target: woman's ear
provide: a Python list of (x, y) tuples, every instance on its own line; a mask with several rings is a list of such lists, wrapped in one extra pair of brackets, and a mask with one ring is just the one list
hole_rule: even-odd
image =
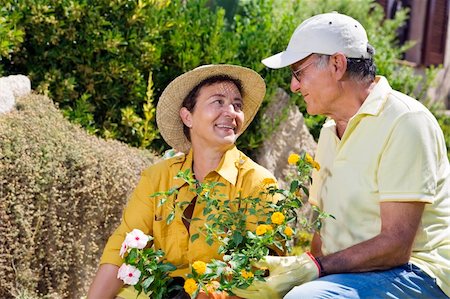
[(330, 59), (333, 67), (334, 75), (337, 81), (343, 79), (347, 69), (347, 59), (345, 55), (341, 53), (337, 53), (333, 55), (332, 55)]
[(182, 107), (180, 110), (179, 114), (182, 121), (188, 128), (191, 128), (192, 126), (192, 115), (190, 111), (185, 107)]

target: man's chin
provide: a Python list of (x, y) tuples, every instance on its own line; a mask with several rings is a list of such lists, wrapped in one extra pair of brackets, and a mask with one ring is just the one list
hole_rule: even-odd
[(319, 113), (313, 109), (307, 107), (306, 110), (308, 114), (308, 115), (315, 116), (315, 115), (319, 115)]

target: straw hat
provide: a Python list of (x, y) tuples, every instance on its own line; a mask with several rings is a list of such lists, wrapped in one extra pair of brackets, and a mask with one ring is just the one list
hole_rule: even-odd
[(179, 151), (185, 152), (189, 151), (191, 144), (185, 136), (183, 132), (183, 123), (179, 115), (182, 103), (185, 98), (192, 89), (202, 81), (210, 77), (218, 75), (225, 75), (240, 80), (242, 85), (243, 109), (245, 117), (241, 133), (249, 126), (261, 104), (264, 97), (266, 88), (265, 83), (259, 74), (249, 68), (233, 65), (226, 65), (206, 65), (198, 67), (179, 76), (175, 79), (166, 87), (161, 96), (157, 105), (156, 118), (158, 127), (161, 134), (164, 139), (170, 146)]

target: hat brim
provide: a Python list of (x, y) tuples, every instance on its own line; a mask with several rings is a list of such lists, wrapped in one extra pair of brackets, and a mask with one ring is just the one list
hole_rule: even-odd
[(232, 78), (237, 79), (241, 82), (242, 86), (243, 110), (245, 118), (240, 134), (242, 134), (249, 125), (255, 116), (263, 100), (265, 94), (266, 88), (265, 82), (259, 74), (251, 69), (239, 66), (221, 64), (223, 65), (205, 65), (180, 75), (169, 84), (162, 93), (157, 105), (156, 117), (158, 128), (163, 138), (170, 146), (179, 151), (184, 152), (189, 151), (191, 144), (185, 136), (183, 132), (183, 123), (179, 115), (183, 101), (190, 91), (202, 81), (210, 77), (218, 75), (226, 75)]
[(284, 51), (264, 59), (261, 62), (268, 67), (273, 69), (277, 69), (285, 67), (295, 63), (305, 58), (311, 54), (313, 53), (309, 52), (292, 52)]

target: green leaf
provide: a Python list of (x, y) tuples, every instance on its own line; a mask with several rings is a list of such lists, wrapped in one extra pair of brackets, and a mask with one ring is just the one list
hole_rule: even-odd
[(235, 230), (236, 231), (233, 231), (232, 239), (235, 245), (238, 246), (243, 241), (243, 237), (241, 233), (242, 232), (239, 232)]
[(167, 198), (163, 198), (159, 201), (158, 206), (158, 207), (162, 206), (167, 200)]
[(191, 242), (193, 242), (199, 238), (199, 233), (195, 233), (197, 234), (193, 234), (191, 237)]
[(150, 276), (144, 280), (142, 284), (143, 289), (146, 291), (147, 291), (153, 281), (154, 281), (155, 277), (154, 276)]
[(301, 187), (303, 191), (306, 195), (308, 198), (309, 196), (309, 191), (307, 187), (303, 186)]
[(158, 265), (159, 270), (163, 272), (168, 272), (166, 273), (176, 270), (176, 268), (173, 264), (169, 263), (162, 263)]
[(299, 184), (299, 181), (297, 180), (293, 180), (290, 185), (290, 193), (294, 193), (298, 188)]
[(166, 220), (167, 225), (168, 224), (171, 224), (173, 221), (175, 217), (175, 211), (172, 211), (168, 216)]

